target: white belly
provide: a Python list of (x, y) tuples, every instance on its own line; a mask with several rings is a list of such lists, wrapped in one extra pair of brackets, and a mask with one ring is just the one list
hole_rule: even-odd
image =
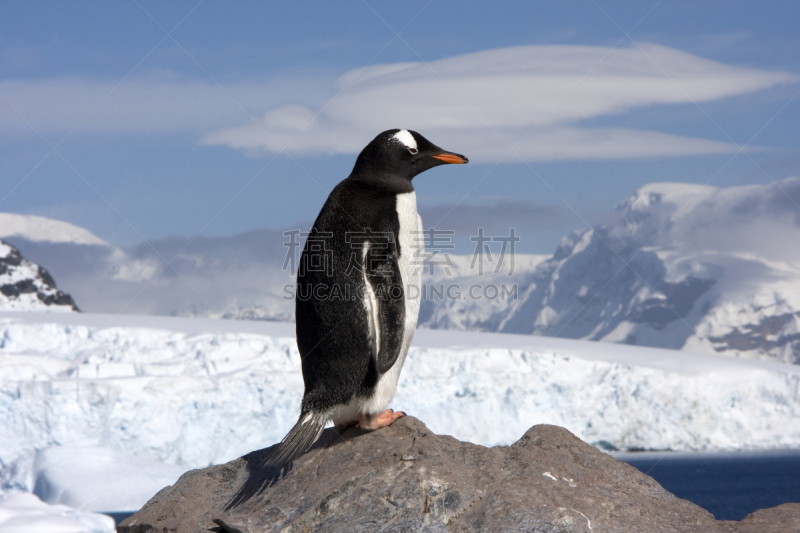
[(422, 223), (416, 208), (416, 197), (414, 192), (397, 195), (397, 209), (400, 227), (398, 239), (400, 247), (399, 266), (404, 289), (405, 303), (405, 325), (403, 339), (399, 355), (394, 365), (379, 378), (374, 394), (369, 398), (354, 398), (349, 405), (337, 408), (330, 418), (342, 422), (355, 419), (359, 414), (377, 414), (383, 412), (389, 405), (395, 394), (398, 380), (417, 325), (421, 295), (421, 282), (424, 254), (424, 244), (422, 230)]
[(400, 223), (399, 239), (401, 252), (399, 261), (405, 296), (405, 331), (401, 353), (402, 359), (398, 359), (392, 370), (397, 368), (398, 376), (415, 331), (417, 324), (421, 300), (421, 285), (424, 255), (423, 225), (416, 207), (416, 197), (414, 192), (398, 195), (397, 207)]

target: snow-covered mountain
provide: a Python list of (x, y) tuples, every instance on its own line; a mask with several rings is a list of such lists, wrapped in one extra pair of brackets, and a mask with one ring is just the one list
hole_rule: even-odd
[(66, 312), (79, 311), (70, 295), (58, 289), (55, 282), (46, 269), (24, 258), (16, 248), (0, 240), (0, 310), (13, 311), (43, 311)]
[(788, 178), (776, 183), (723, 188), (672, 183), (649, 184), (618, 206), (611, 221), (565, 238), (553, 257), (539, 265), (533, 278), (498, 327), (498, 331), (607, 341), (800, 363), (800, 178)]

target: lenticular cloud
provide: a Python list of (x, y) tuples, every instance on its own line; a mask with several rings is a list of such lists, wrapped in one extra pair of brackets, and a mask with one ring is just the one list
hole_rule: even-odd
[(393, 126), (414, 129), (458, 147), (478, 160), (499, 161), (506, 158), (532, 161), (578, 159), (609, 159), (733, 152), (738, 148), (732, 144), (652, 131), (640, 131), (622, 128), (592, 128), (580, 126), (580, 121), (623, 113), (647, 105), (700, 103), (798, 81), (798, 75), (731, 66), (658, 45), (648, 44), (625, 49), (593, 46), (526, 46), (491, 50), (424, 63), (404, 63), (370, 66), (343, 74), (331, 89), (332, 96), (317, 108), (287, 104), (268, 111), (257, 123), (222, 129), (205, 136), (202, 143), (242, 149), (305, 154), (356, 153), (377, 132)]

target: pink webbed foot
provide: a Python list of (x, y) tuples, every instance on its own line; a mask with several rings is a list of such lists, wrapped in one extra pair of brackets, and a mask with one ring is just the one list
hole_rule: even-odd
[(399, 418), (400, 418), (406, 415), (401, 411), (396, 412), (391, 409), (388, 409), (377, 415), (371, 415), (365, 414), (359, 415), (358, 422), (358, 427), (364, 430), (371, 431), (390, 425)]

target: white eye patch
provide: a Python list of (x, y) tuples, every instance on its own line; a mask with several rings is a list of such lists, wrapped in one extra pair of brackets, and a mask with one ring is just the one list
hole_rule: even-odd
[(392, 139), (404, 145), (412, 154), (416, 154), (418, 151), (416, 140), (410, 132), (406, 130), (401, 130), (392, 136)]

